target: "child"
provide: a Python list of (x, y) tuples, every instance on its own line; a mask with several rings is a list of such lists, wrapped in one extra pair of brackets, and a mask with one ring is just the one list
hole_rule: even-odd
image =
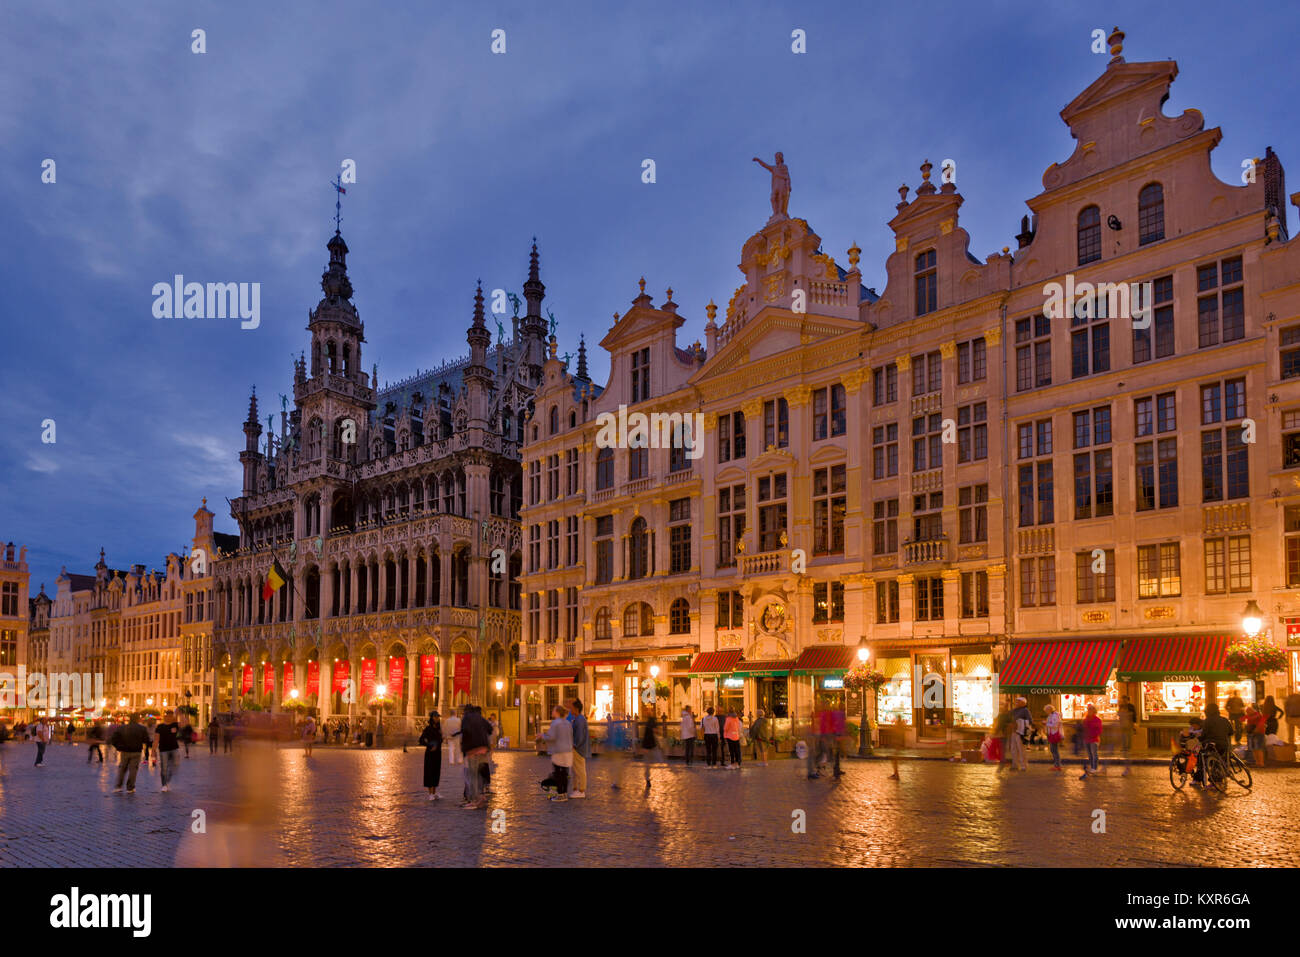
[(1200, 781), (1201, 776), (1198, 772), (1198, 753), (1200, 749), (1200, 737), (1203, 725), (1201, 717), (1192, 717), (1189, 722), (1189, 727), (1179, 734), (1178, 741), (1181, 750), (1187, 754), (1185, 761), (1185, 769), (1188, 774), (1193, 775), (1195, 781)]

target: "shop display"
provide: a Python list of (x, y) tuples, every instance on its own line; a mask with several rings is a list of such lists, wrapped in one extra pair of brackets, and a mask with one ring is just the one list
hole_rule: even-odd
[(955, 726), (983, 728), (992, 726), (994, 715), (994, 703), (992, 661), (992, 654), (973, 654), (969, 655), (952, 655), (952, 690), (953, 720)]
[(1105, 692), (1099, 695), (1085, 694), (1061, 694), (1061, 715), (1064, 720), (1082, 719), (1086, 717), (1088, 704), (1095, 705), (1098, 716), (1104, 720), (1118, 720), (1119, 688), (1117, 682), (1113, 679), (1108, 682)]
[(1247, 679), (1238, 681), (1216, 681), (1215, 698), (1222, 715), (1227, 715), (1229, 710), (1226, 703), (1235, 695), (1246, 705), (1255, 703), (1255, 686), (1252, 680)]
[(889, 681), (877, 691), (877, 722), (882, 725), (894, 724), (901, 717), (903, 724), (912, 725), (912, 683), (909, 658), (883, 659), (879, 664), (880, 670), (889, 677)]
[(1142, 717), (1149, 717), (1184, 715), (1198, 715), (1203, 712), (1205, 701), (1205, 686), (1199, 682), (1142, 682)]

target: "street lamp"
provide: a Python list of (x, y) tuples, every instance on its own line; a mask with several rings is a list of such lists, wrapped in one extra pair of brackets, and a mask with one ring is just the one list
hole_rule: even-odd
[(388, 688), (386, 684), (381, 683), (376, 686), (376, 691), (379, 702), (379, 711), (376, 729), (376, 740), (381, 743), (384, 735), (383, 724), (385, 698)]
[[(865, 683), (859, 686), (859, 694), (861, 707), (858, 757), (870, 757), (873, 753), (870, 738), (869, 721), (866, 695), (867, 689)], [(864, 636), (860, 641), (857, 650), (857, 657), (860, 664), (865, 666), (870, 656), (870, 651)]]
[(293, 688), (290, 692), (290, 698), (296, 701), (300, 695), (299, 689)]
[(1242, 614), (1242, 629), (1251, 638), (1257, 637), (1262, 629), (1264, 613), (1257, 603), (1252, 598), (1247, 604)]

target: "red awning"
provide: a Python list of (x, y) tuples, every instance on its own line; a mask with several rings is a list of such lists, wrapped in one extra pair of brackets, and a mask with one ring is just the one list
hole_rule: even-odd
[(516, 684), (578, 684), (579, 672), (574, 668), (551, 668), (549, 669), (536, 669), (528, 671), (520, 670), (516, 676)]
[(1026, 642), (1014, 645), (1009, 658), (1002, 666), (998, 674), (999, 689), (1004, 692), (1044, 694), (1099, 694), (1104, 692), (1122, 642), (1118, 640), (1081, 639), (1077, 640)]
[(1125, 681), (1185, 681), (1234, 680), (1238, 675), (1228, 670), (1226, 661), (1227, 649), (1232, 639), (1226, 636), (1162, 636), (1158, 637), (1130, 639), (1126, 644), (1119, 668), (1119, 679)]
[(823, 646), (813, 646), (803, 650), (794, 664), (794, 671), (798, 674), (805, 674), (846, 671), (853, 667), (856, 656), (856, 647), (843, 645), (827, 645)]
[(722, 674), (732, 672), (742, 657), (742, 651), (738, 649), (730, 649), (722, 651), (706, 652), (697, 654), (689, 669), (690, 674)]

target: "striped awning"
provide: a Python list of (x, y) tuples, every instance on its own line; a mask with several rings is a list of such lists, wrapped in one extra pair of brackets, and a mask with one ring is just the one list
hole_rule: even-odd
[(1122, 643), (1118, 640), (1077, 640), (1026, 642), (1014, 645), (1010, 655), (998, 674), (999, 690), (1003, 692), (1042, 694), (1100, 694), (1104, 692)]
[(742, 652), (739, 648), (720, 651), (698, 653), (688, 670), (692, 674), (730, 674), (741, 659)]
[(578, 683), (579, 672), (573, 668), (550, 668), (546, 669), (520, 670), (516, 676), (516, 684), (552, 684), (561, 685)]
[(1189, 681), (1234, 680), (1238, 675), (1228, 670), (1226, 661), (1227, 649), (1232, 640), (1226, 636), (1163, 636), (1159, 637), (1129, 639), (1125, 647), (1119, 666), (1119, 681)]
[(854, 666), (856, 655), (856, 647), (843, 645), (811, 646), (803, 650), (794, 664), (794, 672), (798, 675), (824, 674), (845, 672)]
[(743, 660), (738, 664), (733, 673), (737, 677), (787, 676), (796, 662), (788, 660), (759, 660), (753, 661)]

